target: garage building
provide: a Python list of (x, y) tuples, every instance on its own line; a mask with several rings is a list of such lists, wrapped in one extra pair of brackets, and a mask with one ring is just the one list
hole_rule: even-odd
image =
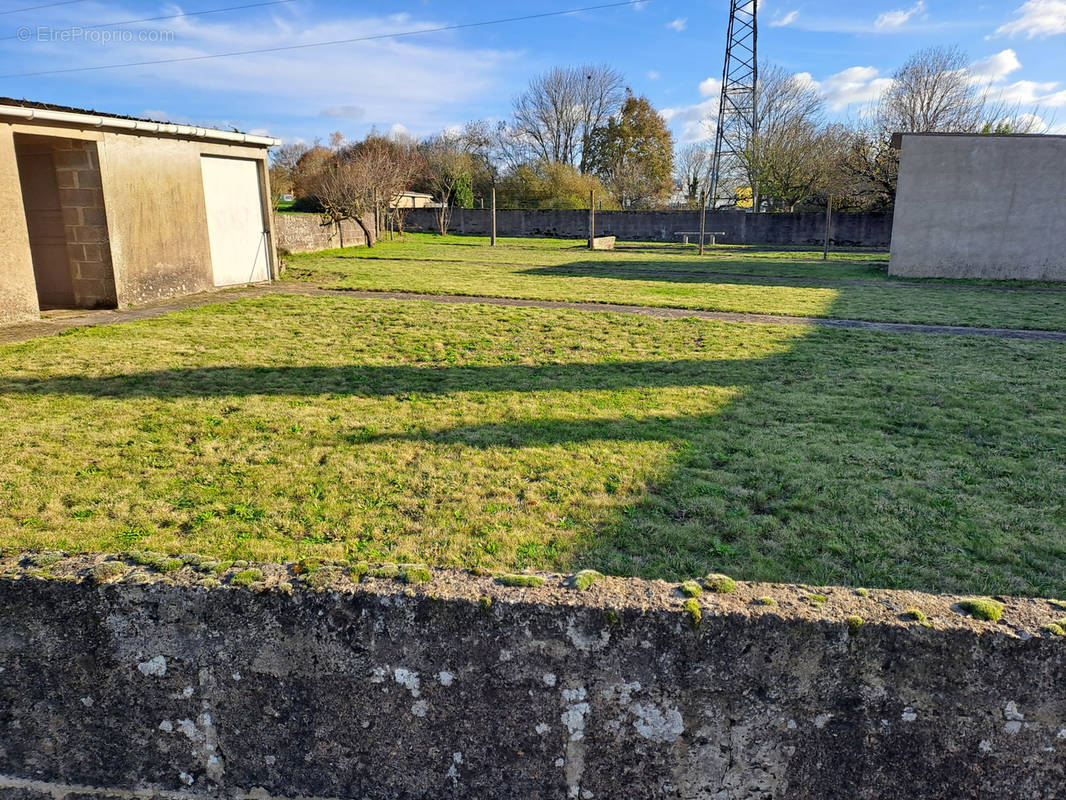
[(280, 142), (269, 137), (139, 119), (0, 97), (0, 324), (32, 320), (48, 309), (126, 307), (220, 287), (268, 281), (277, 276), (276, 246), (271, 222), (267, 148)]

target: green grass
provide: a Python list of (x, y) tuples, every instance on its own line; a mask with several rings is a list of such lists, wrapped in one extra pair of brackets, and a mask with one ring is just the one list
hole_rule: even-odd
[(587, 569), (679, 581), (717, 571), (742, 579), (914, 588), (973, 594), (1066, 594), (1066, 346), (1050, 343), (677, 320), (572, 311), (269, 295), (0, 347), (0, 545), (21, 549), (200, 553), (221, 559), (320, 559), (476, 566), (502, 572)]
[(287, 276), (332, 288), (479, 295), (532, 299), (620, 303), (724, 311), (914, 323), (1066, 330), (1066, 293), (1043, 286), (956, 281), (908, 281), (903, 285), (887, 276), (887, 254), (855, 251), (836, 253), (825, 263), (819, 250), (793, 248), (781, 250), (738, 246), (714, 248), (701, 259), (693, 249), (673, 245), (624, 243), (614, 252), (590, 252), (576, 240), (504, 239), (493, 249), (484, 238), (410, 234), (403, 241), (383, 242), (371, 249), (355, 248), (286, 257)]

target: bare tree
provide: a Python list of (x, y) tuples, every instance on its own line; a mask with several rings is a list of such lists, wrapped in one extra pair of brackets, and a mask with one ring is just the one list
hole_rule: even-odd
[(759, 111), (759, 126), (757, 134), (750, 133), (743, 138), (741, 150), (737, 158), (740, 171), (755, 192), (775, 197), (789, 210), (817, 189), (825, 165), (821, 152), (823, 148), (824, 100), (814, 86), (776, 65), (762, 65), (760, 69), (756, 94)]
[(311, 148), (305, 143), (288, 143), (272, 149), (270, 153), (271, 179), (271, 184), (274, 191), (279, 194), (293, 193), (295, 188), (295, 178), (301, 160)]
[(473, 165), (473, 160), (462, 135), (444, 132), (424, 141), (419, 149), (424, 162), (424, 174), (427, 185), (438, 202), (437, 211), (438, 230), (442, 236), (447, 234), (452, 208), (457, 188), (465, 181), (470, 181)]
[(685, 203), (690, 208), (698, 207), (701, 192), (709, 188), (711, 170), (713, 159), (713, 149), (709, 148), (704, 144), (694, 143), (677, 150), (674, 159), (674, 176), (681, 188)]
[(967, 55), (957, 47), (931, 47), (916, 52), (894, 73), (892, 86), (880, 99), (853, 134), (844, 167), (852, 179), (852, 194), (864, 201), (865, 207), (888, 208), (894, 201), (900, 154), (892, 146), (893, 135), (899, 133), (1033, 133), (1039, 118), (1030, 114), (1022, 114), (1018, 105), (1006, 102), (994, 87), (977, 79), (969, 68)]
[(356, 169), (352, 176), (359, 184), (359, 189), (365, 194), (365, 204), (373, 213), (377, 234), (381, 232), (386, 215), (397, 208), (400, 196), (409, 189), (423, 169), (422, 159), (415, 142), (408, 137), (398, 136), (385, 137), (373, 131), (364, 140), (348, 146), (341, 153), (341, 158), (354, 164)]
[(333, 149), (330, 156), (309, 181), (309, 187), (321, 205), (324, 225), (332, 224), (337, 226), (341, 246), (343, 247), (343, 221), (352, 219), (363, 230), (368, 248), (373, 246), (376, 234), (366, 223), (364, 216), (368, 210), (364, 174), (359, 163), (343, 158), (338, 150)]
[(595, 129), (603, 125), (619, 108), (624, 98), (624, 80), (622, 74), (607, 65), (587, 65), (579, 67), (557, 67), (531, 80), (528, 87), (513, 103), (513, 136), (529, 150), (531, 159), (577, 166), (583, 174), (588, 171), (585, 151)]

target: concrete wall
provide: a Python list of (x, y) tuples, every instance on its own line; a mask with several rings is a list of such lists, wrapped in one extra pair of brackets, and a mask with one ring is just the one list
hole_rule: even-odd
[(322, 217), (317, 214), (293, 213), (278, 213), (273, 216), (279, 249), (290, 253), (299, 253), (312, 252), (343, 247), (362, 246), (366, 244), (366, 238), (362, 229), (354, 221), (346, 220), (339, 227), (335, 225), (322, 225)]
[[(821, 589), (825, 604), (805, 603), (811, 588), (741, 584), (731, 595), (702, 594), (696, 621), (674, 584), (603, 578), (582, 593), (555, 576), (538, 589), (507, 588), (492, 578), (438, 570), (426, 584), (380, 579), (354, 584), (342, 569), (325, 566), (299, 577), (283, 565), (265, 565), (248, 590), (229, 585), (234, 569), (216, 579), (210, 565), (159, 574), (120, 563), (106, 575), (88, 558), (29, 568), (0, 560), (0, 800), (165, 796), (169, 798), (362, 798), (367, 800), (676, 798), (680, 800), (1061, 799), (1066, 776), (1066, 640), (1040, 629), (1066, 612), (1043, 600), (1008, 600), (1001, 624), (972, 620), (950, 598), (874, 590), (867, 599), (845, 589)], [(904, 617), (911, 606), (929, 615), (928, 627)], [(117, 582), (98, 586), (86, 578), (94, 572)]]
[[(83, 275), (84, 305), (134, 305), (214, 288), (200, 159), (203, 154), (256, 160), (264, 190), (263, 208), (270, 231), (272, 269), (276, 271), (275, 240), (268, 208), (270, 198), (266, 147), (223, 144), (194, 139), (81, 129), (71, 125), (36, 123), (0, 124), (0, 201), (6, 210), (0, 222), (0, 323), (38, 318), (38, 306), (13, 143), (14, 133), (58, 138), (65, 153), (56, 156), (71, 161), (63, 177), (64, 206), (79, 208), (80, 220), (71, 224), (71, 233), (82, 238), (70, 241), (71, 245), (84, 245), (72, 260)], [(105, 299), (99, 295), (108, 256), (114, 283)], [(83, 177), (100, 185), (72, 185)]]
[(22, 212), (22, 196), (15, 150), (12, 125), (0, 123), (0, 207), (3, 211), (0, 215), (0, 324), (36, 319), (39, 311), (29, 240), (25, 216)]
[(138, 136), (106, 132), (99, 146), (105, 200), (108, 207), (109, 231), (120, 305), (135, 304), (213, 289), (213, 278), (200, 159), (203, 154), (258, 159), (262, 165), (260, 175), (266, 198), (270, 197), (265, 168), (266, 149), (216, 144), (195, 140)]
[(1066, 281), (1066, 136), (903, 135), (889, 274), (902, 276)]
[[(736, 244), (759, 244), (818, 245), (824, 240), (825, 213), (765, 214), (749, 214), (734, 212), (716, 212), (707, 216), (707, 231), (725, 231), (721, 241)], [(596, 225), (598, 235), (615, 236), (621, 240), (650, 241), (679, 241), (674, 231), (699, 231), (699, 213), (693, 211), (623, 212), (597, 212)], [(588, 236), (588, 210), (502, 210), (496, 215), (499, 236), (543, 236), (569, 238), (583, 238)], [(834, 214), (831, 236), (834, 245), (888, 248), (891, 237), (891, 215), (879, 213), (863, 214)], [(482, 209), (455, 209), (450, 227), (452, 233), (486, 235), (490, 233), (490, 212)], [(409, 211), (405, 225), (410, 230), (436, 231), (436, 213), (428, 208)]]

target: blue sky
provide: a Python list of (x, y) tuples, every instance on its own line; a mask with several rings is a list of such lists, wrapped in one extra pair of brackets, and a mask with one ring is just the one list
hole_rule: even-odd
[[(680, 141), (695, 141), (710, 134), (722, 62), (729, 0), (648, 0), (633, 5), (516, 23), (231, 58), (0, 79), (0, 94), (129, 114), (267, 133), (289, 140), (326, 139), (334, 129), (356, 138), (373, 127), (424, 135), (474, 118), (506, 118), (512, 98), (532, 75), (556, 65), (604, 61), (623, 71), (631, 87), (663, 111)], [(969, 54), (974, 80), (1043, 117), (1051, 131), (1066, 133), (1066, 0), (760, 0), (760, 57), (810, 78), (824, 94), (835, 118), (855, 117), (884, 89), (893, 70), (914, 50), (936, 44), (958, 45)], [(264, 0), (190, 0), (188, 4), (78, 0), (25, 11), (50, 0), (0, 0), (0, 74), (7, 75), (258, 49), (400, 32), (592, 5), (611, 0), (540, 0), (520, 3), (477, 0), (412, 0), (408, 3), (287, 1), (255, 8), (93, 30), (78, 30), (82, 26), (246, 5)]]

